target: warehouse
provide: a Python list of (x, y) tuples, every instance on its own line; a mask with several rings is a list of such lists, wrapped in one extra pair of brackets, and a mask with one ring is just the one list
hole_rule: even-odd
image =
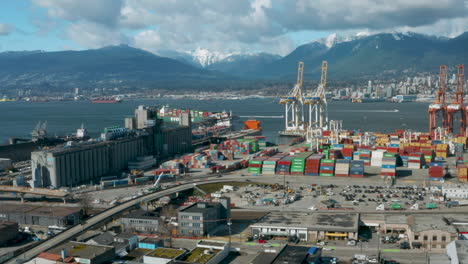
[(104, 175), (126, 169), (129, 161), (137, 157), (146, 155), (148, 150), (145, 146), (145, 137), (132, 137), (113, 141), (94, 143), (82, 143), (75, 146), (61, 146), (31, 153), (31, 160), (32, 174), (35, 187), (46, 187), (53, 186), (57, 188), (67, 186), (75, 186), (84, 183), (88, 183), (93, 180)]
[(358, 214), (354, 213), (346, 214), (305, 213), (297, 212), (290, 212), (286, 213), (280, 212), (271, 212), (250, 227), (253, 236), (265, 235), (283, 237), (297, 237), (302, 241), (306, 241), (313, 242), (319, 240), (335, 240), (356, 239), (358, 235)]
[(16, 222), (21, 225), (29, 225), (46, 226), (66, 227), (78, 224), (82, 216), (81, 208), (72, 207), (44, 206), (9, 204), (0, 204), (0, 221), (11, 221)]

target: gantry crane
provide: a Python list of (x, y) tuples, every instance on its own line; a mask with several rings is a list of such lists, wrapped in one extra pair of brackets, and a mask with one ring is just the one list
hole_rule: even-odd
[(454, 119), (456, 114), (460, 112), (460, 134), (465, 136), (466, 130), (466, 108), (464, 104), (464, 65), (458, 65), (457, 76), (457, 85), (454, 99), (451, 105), (447, 105), (447, 125), (449, 134), (454, 132)]
[(429, 131), (432, 135), (434, 133), (437, 127), (437, 118), (439, 115), (441, 119), (440, 122), (442, 127), (446, 130), (447, 128), (447, 112), (446, 97), (447, 75), (447, 65), (440, 65), (439, 82), (439, 87), (436, 99), (433, 104), (430, 105), (428, 110), (429, 114)]
[(293, 89), (285, 96), (281, 97), (279, 103), (285, 105), (285, 130), (279, 134), (286, 135), (292, 135), (290, 136), (298, 135), (303, 136), (305, 133), (304, 123), (303, 102), (302, 88), (303, 84), (303, 78), (304, 64), (301, 60), (298, 65), (297, 81)]
[(309, 129), (318, 128), (323, 129), (327, 129), (328, 125), (328, 108), (325, 91), (327, 80), (328, 62), (323, 60), (321, 68), (321, 80), (319, 85), (316, 90), (306, 95), (303, 103), (309, 105)]

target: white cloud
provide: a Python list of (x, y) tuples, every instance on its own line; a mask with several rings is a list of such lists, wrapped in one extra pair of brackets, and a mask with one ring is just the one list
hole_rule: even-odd
[(13, 28), (13, 26), (9, 24), (1, 23), (0, 24), (0, 36), (4, 36), (8, 35), (12, 32)]
[(69, 22), (65, 30), (65, 36), (86, 47), (114, 44), (121, 41), (152, 51), (160, 49), (193, 50), (199, 47), (222, 52), (263, 51), (284, 54), (292, 50), (293, 46), (289, 33), (306, 31), (377, 32), (403, 29), (426, 33), (434, 33), (451, 36), (467, 30), (468, 14), (466, 0), (395, 0), (391, 1), (383, 0), (231, 0), (86, 0), (31, 0), (37, 5), (47, 9), (49, 17), (59, 20), (65, 20)]
[(107, 27), (100, 24), (89, 22), (78, 22), (74, 23), (67, 28), (65, 32), (65, 36), (75, 42), (83, 46), (93, 48), (98, 48), (103, 46), (110, 45), (118, 44), (127, 42), (126, 36), (122, 34), (119, 30), (113, 30)]

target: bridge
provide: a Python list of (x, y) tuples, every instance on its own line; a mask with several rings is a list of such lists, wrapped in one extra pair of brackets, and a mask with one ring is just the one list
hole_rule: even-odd
[(0, 192), (5, 192), (20, 193), (21, 201), (22, 202), (24, 202), (24, 196), (27, 194), (31, 194), (43, 196), (54, 197), (62, 198), (64, 202), (66, 198), (70, 195), (69, 193), (57, 190), (53, 190), (44, 188), (36, 188), (13, 186), (4, 185), (0, 185)]

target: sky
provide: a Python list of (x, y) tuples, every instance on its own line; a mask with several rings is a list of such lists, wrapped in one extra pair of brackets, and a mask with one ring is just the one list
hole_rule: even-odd
[(238, 53), (267, 52), (284, 55), (290, 52), (299, 45), (336, 33), (347, 36), (361, 32), (372, 33), (400, 31), (411, 31), (432, 35), (454, 37), (468, 30), (468, 0), (216, 0), (0, 0), (0, 51), (21, 50), (43, 50), (50, 51), (87, 49), (119, 44), (125, 44), (157, 53), (161, 50), (189, 51), (201, 48), (222, 53)]

